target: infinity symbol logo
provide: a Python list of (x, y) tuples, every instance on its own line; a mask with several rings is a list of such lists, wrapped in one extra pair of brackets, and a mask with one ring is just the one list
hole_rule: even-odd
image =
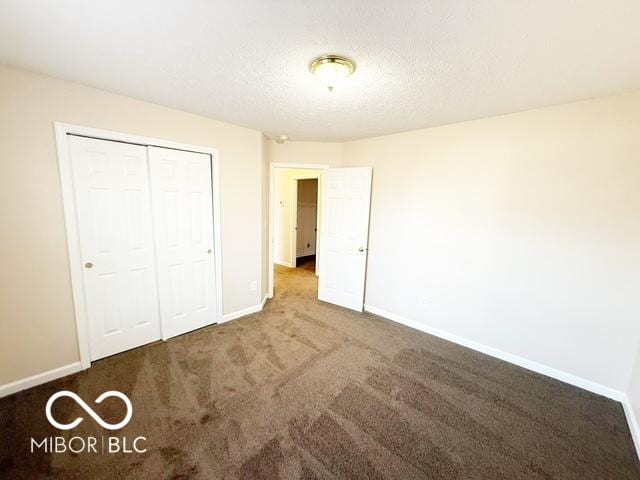
[(86, 403), (75, 393), (68, 391), (61, 391), (52, 395), (47, 402), (45, 411), (48, 421), (55, 427), (61, 430), (69, 430), (74, 428), (83, 421), (83, 417), (79, 417), (70, 423), (66, 424), (62, 424), (56, 421), (53, 417), (51, 411), (53, 403), (60, 397), (67, 397), (71, 398), (77, 403), (102, 427), (109, 430), (116, 430), (122, 428), (128, 424), (132, 415), (132, 405), (128, 397), (124, 394), (118, 391), (109, 391), (105, 392), (95, 399), (95, 403), (99, 404), (107, 398), (112, 397), (120, 398), (125, 404), (127, 408), (127, 412), (124, 418), (121, 422), (114, 424), (107, 423)]

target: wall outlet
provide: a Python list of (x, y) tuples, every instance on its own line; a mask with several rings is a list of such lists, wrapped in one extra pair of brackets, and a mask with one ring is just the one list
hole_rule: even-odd
[(429, 298), (425, 296), (422, 296), (420, 299), (420, 301), (421, 305), (425, 306), (429, 304)]
[(252, 291), (256, 291), (257, 289), (257, 281), (255, 280), (250, 283), (250, 290)]

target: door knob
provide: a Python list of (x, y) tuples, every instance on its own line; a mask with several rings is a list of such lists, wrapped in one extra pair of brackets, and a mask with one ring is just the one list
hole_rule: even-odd
[(207, 254), (211, 254), (212, 253), (212, 249), (208, 249), (207, 252)]
[(84, 265), (84, 266), (86, 269), (90, 269), (94, 266), (92, 262), (86, 262)]
[(360, 252), (364, 252), (365, 250), (365, 248), (363, 247), (361, 247), (357, 250)]

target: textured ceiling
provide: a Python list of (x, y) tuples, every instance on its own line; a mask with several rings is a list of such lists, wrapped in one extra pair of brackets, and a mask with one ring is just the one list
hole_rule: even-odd
[[(154, 0), (0, 0), (0, 62), (260, 130), (272, 137), (287, 133), (292, 140), (336, 141), (367, 137), (512, 112), (640, 88), (640, 0), (367, 0), (266, 1)], [(313, 78), (307, 68), (311, 59), (323, 53), (342, 53), (356, 61), (358, 69), (347, 82), (330, 93)]]

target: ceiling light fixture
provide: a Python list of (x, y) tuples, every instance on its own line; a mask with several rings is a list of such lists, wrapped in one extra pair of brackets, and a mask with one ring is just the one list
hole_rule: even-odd
[(276, 143), (282, 144), (286, 142), (288, 140), (288, 136), (286, 135), (279, 135), (276, 139)]
[(333, 91), (334, 87), (340, 82), (352, 74), (355, 70), (355, 63), (344, 57), (336, 55), (325, 55), (317, 58), (312, 61), (309, 68), (313, 75), (325, 84), (329, 91)]

